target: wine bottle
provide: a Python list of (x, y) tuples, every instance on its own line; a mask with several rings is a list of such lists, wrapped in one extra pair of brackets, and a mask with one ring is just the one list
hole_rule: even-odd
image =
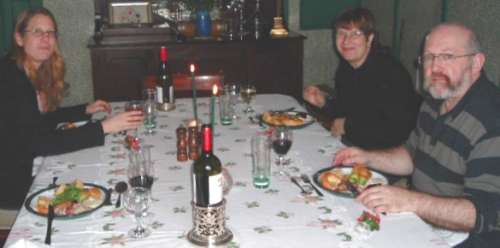
[(264, 24), (264, 18), (260, 8), (260, 0), (256, 0), (255, 10), (253, 18), (254, 30), (254, 37), (255, 39), (259, 39), (263, 38), (265, 22)]
[(164, 45), (160, 49), (160, 58), (159, 79), (159, 83), (157, 86), (157, 102), (161, 104), (162, 103), (174, 103), (174, 90), (171, 76), (168, 69), (167, 60), (167, 49)]
[(204, 207), (215, 205), (223, 201), (223, 186), (222, 181), (223, 179), (221, 162), (213, 153), (212, 149), (213, 147), (213, 142), (212, 127), (206, 124), (202, 126), (202, 152), (200, 157), (192, 164), (192, 195), (193, 201), (197, 206)]

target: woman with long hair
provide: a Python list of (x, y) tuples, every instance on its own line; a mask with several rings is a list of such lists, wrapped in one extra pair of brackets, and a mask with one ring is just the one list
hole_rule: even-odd
[[(100, 99), (90, 104), (70, 107), (60, 107), (65, 88), (64, 77), (64, 60), (58, 48), (58, 34), (57, 25), (54, 17), (50, 11), (44, 8), (37, 8), (24, 11), (18, 16), (13, 36), (13, 47), (11, 53), (0, 59), (0, 155), (0, 194), (8, 197), (3, 197), (0, 203), (0, 209), (19, 209), (32, 182), (32, 171), (33, 159), (37, 156), (51, 155), (69, 152), (85, 148), (102, 145), (104, 141), (105, 134), (136, 128), (142, 123), (143, 117), (140, 111), (126, 112), (111, 116), (102, 121), (90, 121), (91, 114), (102, 111), (111, 112), (110, 104)], [(55, 128), (59, 122), (72, 122), (86, 120), (87, 124), (77, 128), (61, 130)]]

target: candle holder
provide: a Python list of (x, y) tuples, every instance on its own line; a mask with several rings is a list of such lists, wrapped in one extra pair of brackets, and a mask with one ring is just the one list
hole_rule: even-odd
[(271, 36), (276, 37), (284, 37), (288, 36), (288, 32), (284, 27), (283, 22), (283, 18), (279, 16), (273, 18), (274, 23), (273, 27), (270, 32)]
[(220, 203), (213, 206), (203, 207), (197, 206), (191, 201), (192, 209), (193, 228), (187, 235), (187, 239), (194, 244), (201, 246), (223, 245), (232, 240), (233, 236), (232, 232), (225, 226), (225, 208), (226, 202), (225, 199)]
[(161, 111), (168, 111), (166, 112), (174, 110), (176, 107), (175, 102), (171, 102), (173, 103), (158, 103), (157, 105), (157, 109)]

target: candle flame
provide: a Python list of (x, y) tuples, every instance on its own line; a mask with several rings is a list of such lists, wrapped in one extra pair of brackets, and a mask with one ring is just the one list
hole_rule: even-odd
[(217, 95), (218, 89), (217, 85), (215, 84), (214, 83), (212, 90), (214, 96)]
[(190, 66), (190, 72), (193, 73), (195, 72), (195, 68), (196, 69), (194, 64), (190, 64), (189, 68)]

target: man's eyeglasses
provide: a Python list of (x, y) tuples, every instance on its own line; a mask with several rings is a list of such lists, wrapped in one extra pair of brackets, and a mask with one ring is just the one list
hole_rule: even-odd
[(35, 37), (38, 38), (44, 37), (42, 36), (47, 36), (51, 38), (55, 38), (57, 36), (57, 32), (54, 30), (45, 30), (37, 28), (36, 28), (32, 30), (26, 30), (23, 32), (30, 33)]
[(447, 53), (437, 54), (433, 54), (429, 53), (418, 57), (418, 61), (420, 65), (427, 65), (431, 64), (435, 60), (438, 62), (442, 62), (446, 63), (447, 62), (451, 62), (459, 58), (467, 57), (476, 55), (478, 53), (472, 53), (461, 55), (445, 54)]
[(359, 30), (355, 30), (350, 32), (341, 30), (338, 30), (336, 33), (336, 37), (342, 39), (348, 38), (346, 39), (356, 38), (354, 39), (364, 36), (364, 34), (363, 32)]

